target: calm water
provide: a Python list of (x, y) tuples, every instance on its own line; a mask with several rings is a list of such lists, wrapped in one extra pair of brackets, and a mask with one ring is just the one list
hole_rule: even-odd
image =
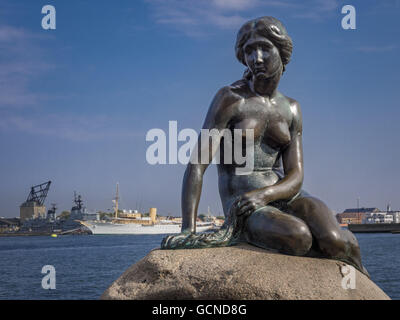
[[(0, 299), (98, 299), (102, 292), (132, 264), (145, 256), (150, 250), (159, 246), (163, 235), (122, 235), (98, 236), (62, 236), (57, 238), (45, 237), (0, 237)], [(374, 281), (393, 299), (400, 299), (400, 275), (398, 271), (400, 266), (400, 234), (357, 234), (361, 248), (365, 265)], [(44, 265), (53, 265), (56, 270), (56, 290), (43, 290), (41, 285), (42, 276), (41, 271)]]

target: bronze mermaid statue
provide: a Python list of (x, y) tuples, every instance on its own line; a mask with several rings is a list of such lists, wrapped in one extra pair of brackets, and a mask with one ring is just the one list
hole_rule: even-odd
[[(368, 274), (361, 261), (360, 249), (356, 237), (348, 230), (342, 229), (330, 209), (321, 201), (301, 189), (303, 181), (302, 118), (299, 102), (286, 96), (277, 90), (280, 79), (290, 59), (293, 47), (291, 39), (282, 23), (273, 17), (261, 17), (244, 23), (238, 33), (235, 48), (237, 59), (247, 67), (242, 79), (219, 90), (212, 102), (202, 129), (230, 130), (228, 131), (251, 129), (253, 133), (253, 148), (254, 169), (248, 174), (236, 174), (236, 170), (240, 165), (234, 162), (226, 164), (222, 161), (217, 165), (219, 191), (226, 220), (224, 225), (216, 232), (196, 234), (197, 211), (201, 193), (203, 174), (218, 151), (222, 159), (226, 153), (224, 137), (221, 135), (209, 152), (209, 161), (204, 163), (192, 161), (188, 164), (184, 176), (182, 190), (182, 233), (164, 238), (161, 245), (161, 249), (180, 249), (228, 246), (243, 242), (284, 254), (326, 258), (339, 260), (352, 265), (362, 272)], [(199, 154), (207, 148), (199, 137), (196, 149)]]

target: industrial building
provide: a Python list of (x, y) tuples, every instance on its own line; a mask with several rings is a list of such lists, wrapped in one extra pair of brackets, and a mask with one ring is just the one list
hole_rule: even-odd
[(342, 213), (336, 215), (338, 222), (342, 224), (364, 224), (387, 223), (400, 223), (400, 211), (392, 211), (389, 204), (386, 211), (383, 211), (377, 208), (365, 208), (351, 209), (347, 209)]
[(390, 204), (389, 204), (386, 211), (372, 212), (374, 213), (367, 214), (363, 223), (400, 223), (400, 211), (393, 211), (391, 208)]
[(20, 207), (20, 219), (21, 223), (29, 219), (46, 218), (46, 207), (44, 206), (44, 202), (47, 196), (48, 191), (51, 183), (49, 180), (48, 182), (38, 185), (32, 187), (27, 199)]
[(18, 218), (8, 218), (0, 217), (0, 233), (4, 233), (17, 231), (19, 229), (20, 225), (20, 219)]
[(340, 213), (336, 215), (337, 219), (340, 224), (361, 224), (366, 219), (367, 215), (369, 215), (372, 213), (380, 212), (381, 211), (377, 208), (350, 208), (352, 209), (347, 209), (342, 213)]

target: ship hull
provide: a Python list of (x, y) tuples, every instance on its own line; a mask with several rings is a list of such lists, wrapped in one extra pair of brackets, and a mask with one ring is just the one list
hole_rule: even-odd
[(374, 224), (350, 224), (348, 225), (348, 229), (354, 233), (383, 233), (400, 232), (400, 223), (378, 223)]
[[(176, 224), (165, 225), (161, 224), (152, 225), (146, 226), (148, 225), (135, 224), (133, 223), (127, 224), (103, 223), (89, 222), (85, 221), (84, 224), (94, 235), (119, 234), (177, 234), (181, 232), (181, 228), (180, 225)], [(213, 226), (197, 226), (197, 232), (201, 232), (209, 230), (213, 228)]]

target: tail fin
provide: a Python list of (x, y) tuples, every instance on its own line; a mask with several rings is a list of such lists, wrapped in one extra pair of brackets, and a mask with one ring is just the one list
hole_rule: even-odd
[(197, 234), (191, 233), (184, 233), (169, 236), (163, 239), (161, 245), (161, 249), (191, 249), (202, 248), (221, 247), (233, 245), (238, 242), (241, 233), (242, 225), (231, 208), (228, 218), (222, 227), (218, 230), (213, 232)]

